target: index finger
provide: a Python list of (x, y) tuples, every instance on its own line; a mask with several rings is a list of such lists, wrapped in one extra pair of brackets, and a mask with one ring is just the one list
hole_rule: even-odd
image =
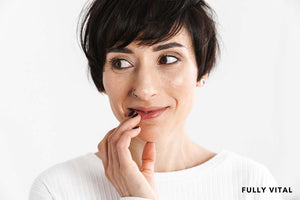
[(128, 118), (122, 122), (120, 124), (117, 128), (116, 132), (118, 133), (122, 133), (123, 132), (131, 129), (138, 125), (138, 124), (141, 120), (141, 117), (137, 112), (135, 116), (134, 114), (133, 116)]

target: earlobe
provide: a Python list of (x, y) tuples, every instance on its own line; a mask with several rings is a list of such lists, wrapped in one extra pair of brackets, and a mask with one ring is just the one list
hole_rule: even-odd
[(206, 82), (206, 80), (207, 79), (203, 78), (199, 81), (197, 81), (196, 86), (199, 87), (204, 86)]
[(206, 80), (208, 76), (208, 73), (204, 74), (206, 75), (203, 75), (201, 79), (199, 80), (201, 81), (197, 81), (196, 86), (199, 87), (200, 87), (206, 84)]
[(203, 77), (200, 81), (200, 83), (202, 86), (205, 85), (206, 81), (205, 77), (204, 79)]

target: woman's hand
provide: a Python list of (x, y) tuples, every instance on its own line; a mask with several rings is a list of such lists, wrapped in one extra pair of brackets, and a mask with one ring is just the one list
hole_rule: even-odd
[(142, 156), (142, 166), (140, 170), (137, 165), (133, 160), (129, 149), (131, 138), (135, 137), (141, 132), (141, 128), (137, 126), (141, 119), (141, 118), (137, 113), (125, 120), (117, 127), (108, 132), (101, 142), (98, 145), (98, 151), (97, 155), (101, 158), (104, 166), (106, 176), (113, 185), (121, 197), (127, 197), (129, 196), (140, 197), (157, 200), (158, 196), (155, 189), (154, 174), (155, 152), (155, 143), (147, 142), (145, 145)]

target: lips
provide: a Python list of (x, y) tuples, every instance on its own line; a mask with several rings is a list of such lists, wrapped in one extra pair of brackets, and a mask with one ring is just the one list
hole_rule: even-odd
[(168, 107), (132, 107), (134, 108), (130, 108), (128, 109), (136, 111), (141, 117), (141, 120), (152, 119), (157, 117), (164, 113)]

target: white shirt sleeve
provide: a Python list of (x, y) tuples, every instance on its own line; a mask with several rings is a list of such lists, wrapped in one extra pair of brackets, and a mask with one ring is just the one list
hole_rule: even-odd
[(29, 195), (29, 200), (53, 200), (52, 196), (49, 191), (47, 187), (40, 178), (41, 177), (37, 177), (33, 183), (30, 190)]

